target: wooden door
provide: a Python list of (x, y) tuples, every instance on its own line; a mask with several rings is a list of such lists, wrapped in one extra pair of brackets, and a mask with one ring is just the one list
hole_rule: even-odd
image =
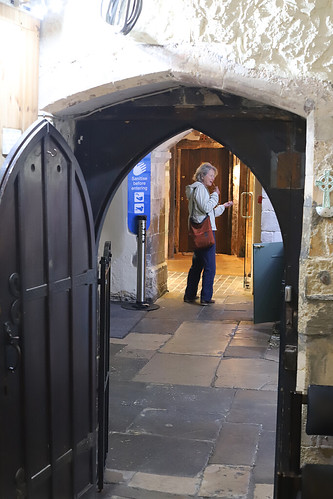
[[(226, 202), (229, 197), (229, 169), (230, 153), (226, 148), (220, 147), (208, 148), (203, 147), (195, 149), (189, 148), (181, 148), (180, 161), (180, 211), (179, 234), (179, 252), (190, 252), (190, 247), (188, 233), (188, 203), (185, 192), (186, 186), (193, 183), (192, 177), (199, 165), (204, 162), (208, 162), (217, 168), (218, 172), (215, 183), (219, 188), (221, 193), (220, 198), (220, 203)], [(216, 252), (230, 254), (231, 234), (230, 212), (228, 209), (224, 214), (216, 219), (217, 232), (216, 233)]]
[(83, 177), (76, 159), (62, 137), (51, 124), (45, 120), (32, 126), (23, 137), (15, 151), (9, 155), (0, 172), (0, 314), (2, 331), (0, 343), (0, 419), (0, 497), (8, 499), (22, 498), (41, 499), (91, 497), (95, 494), (96, 474), (96, 293), (97, 279), (95, 242), (90, 202)]

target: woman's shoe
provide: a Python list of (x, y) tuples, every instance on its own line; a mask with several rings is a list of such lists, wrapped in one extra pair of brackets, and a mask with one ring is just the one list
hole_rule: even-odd
[(208, 301), (202, 300), (200, 302), (201, 305), (206, 306), (212, 304), (216, 303), (215, 302), (215, 300), (212, 300), (212, 299)]
[(185, 295), (184, 297), (184, 302), (188, 303), (192, 303), (196, 301), (195, 300), (199, 298), (199, 296), (197, 296), (194, 298), (187, 298)]

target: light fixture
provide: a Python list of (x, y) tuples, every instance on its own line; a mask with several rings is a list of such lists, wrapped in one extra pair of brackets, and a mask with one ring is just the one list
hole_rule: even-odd
[(142, 0), (101, 0), (101, 14), (107, 23), (117, 28), (119, 32), (125, 35), (129, 33), (133, 28), (137, 21), (140, 15), (142, 8)]

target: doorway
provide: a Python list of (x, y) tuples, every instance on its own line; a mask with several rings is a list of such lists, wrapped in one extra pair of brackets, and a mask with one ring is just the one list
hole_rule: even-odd
[[(244, 280), (244, 287), (252, 291), (253, 260), (252, 249), (252, 244), (261, 242), (261, 227), (262, 187), (249, 168), (226, 147), (199, 131), (192, 130), (171, 148), (172, 155), (166, 183), (170, 178), (175, 180), (170, 183), (170, 190), (166, 191), (169, 198), (169, 243), (167, 255), (169, 267), (174, 268), (173, 260), (177, 260), (176, 267), (181, 265), (181, 261), (185, 262), (187, 256), (192, 254), (188, 233), (188, 203), (185, 193), (185, 187), (193, 182), (193, 175), (197, 167), (204, 162), (211, 162), (219, 171), (214, 183), (219, 187), (221, 193), (220, 198), (221, 203), (231, 199), (235, 202), (232, 208), (216, 219), (217, 229), (216, 235), (217, 241), (217, 273), (219, 273), (219, 262), (223, 262), (229, 272), (234, 273), (230, 268), (230, 263), (234, 262), (235, 268), (239, 269), (240, 261), (242, 267), (241, 274)], [(271, 226), (279, 227), (272, 207), (271, 217), (274, 222)]]
[[(296, 377), (298, 284), (299, 253), (301, 240), (304, 178), (305, 120), (286, 111), (214, 90), (182, 87), (175, 89), (170, 89), (161, 95), (144, 96), (138, 100), (123, 103), (78, 121), (76, 129), (77, 139), (76, 153), (83, 170), (91, 196), (97, 237), (99, 237), (106, 210), (117, 189), (126, 175), (142, 157), (158, 145), (189, 129), (198, 130), (225, 146), (251, 170), (267, 193), (272, 204), (276, 210), (284, 241), (285, 259), (285, 269), (284, 282), (295, 289), (291, 302), (286, 305), (288, 312), (288, 336), (283, 320), (281, 332), (281, 357), (280, 366), (279, 415), (277, 444), (277, 470), (288, 469), (288, 461), (283, 450), (288, 447), (289, 423), (289, 400), (286, 394), (295, 389)], [(289, 363), (294, 369), (285, 369), (284, 351), (292, 352), (295, 362)], [(298, 174), (291, 177), (289, 173), (291, 162)], [(208, 94), (213, 98), (214, 105), (206, 105)], [(119, 146), (113, 148), (109, 137)]]
[[(214, 183), (220, 188), (220, 200), (227, 200), (232, 198), (232, 155), (225, 147), (199, 132), (194, 131), (177, 144), (176, 151), (180, 171), (177, 176), (179, 179), (179, 192), (180, 196), (179, 203), (179, 226), (178, 230), (179, 236), (179, 252), (186, 253), (190, 251), (190, 243), (188, 235), (188, 204), (185, 192), (185, 188), (194, 181), (192, 178), (195, 171), (203, 162), (208, 162), (215, 166), (217, 170), (217, 176)], [(221, 253), (230, 254), (231, 248), (231, 217), (229, 211), (222, 216), (216, 219), (217, 230), (216, 235), (216, 252)], [(199, 140), (190, 139), (198, 136)]]

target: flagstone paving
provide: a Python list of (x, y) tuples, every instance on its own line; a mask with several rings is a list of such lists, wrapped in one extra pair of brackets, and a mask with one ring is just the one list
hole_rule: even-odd
[(217, 275), (214, 297), (217, 303), (208, 307), (182, 302), (187, 276), (173, 271), (169, 281), (169, 292), (157, 301), (159, 309), (152, 311), (130, 311), (123, 309), (119, 303), (111, 303), (111, 340), (109, 442), (104, 489), (98, 496), (102, 498), (173, 499), (199, 498), (242, 499), (273, 499), (275, 429), (277, 400), (278, 340), (273, 323), (253, 325), (251, 292), (242, 286), (242, 277)]

